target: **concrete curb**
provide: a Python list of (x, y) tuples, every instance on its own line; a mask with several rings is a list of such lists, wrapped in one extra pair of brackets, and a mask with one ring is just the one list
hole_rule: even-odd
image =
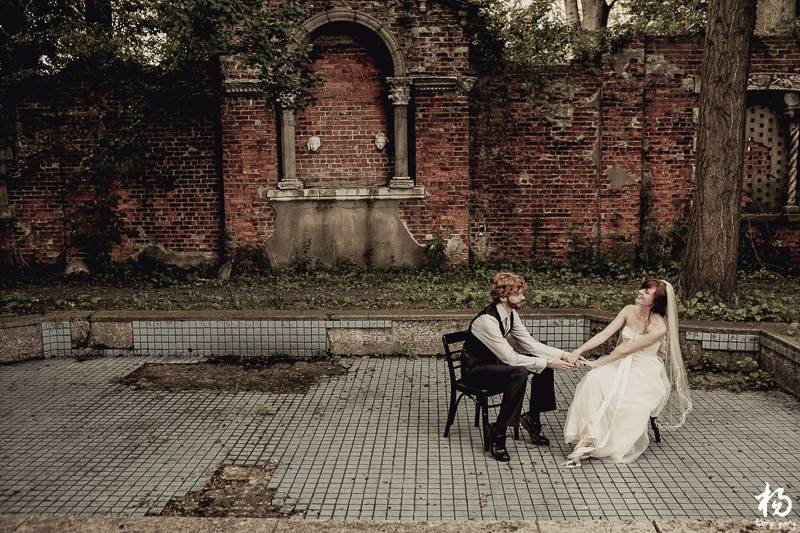
[(460, 533), (503, 532), (558, 533), (573, 531), (589, 533), (636, 532), (670, 533), (687, 532), (707, 533), (726, 531), (754, 532), (759, 531), (791, 531), (796, 525), (794, 521), (766, 520), (693, 520), (685, 519), (663, 520), (576, 520), (566, 521), (550, 520), (528, 521), (462, 521), (428, 522), (352, 521), (337, 521), (294, 519), (250, 518), (121, 517), (99, 516), (86, 517), (65, 515), (58, 516), (36, 515), (0, 515), (0, 532), (57, 532), (61, 533), (82, 532), (133, 531), (142, 533), (157, 532), (195, 532), (199, 533), (223, 531), (258, 532), (334, 532), (339, 533), (372, 532), (456, 532)]

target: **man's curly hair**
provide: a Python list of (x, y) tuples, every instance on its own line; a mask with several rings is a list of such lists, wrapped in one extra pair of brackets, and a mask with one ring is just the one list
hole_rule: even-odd
[(507, 297), (518, 292), (524, 292), (527, 288), (527, 284), (521, 276), (512, 272), (502, 272), (495, 275), (492, 280), (490, 286), (490, 293), (492, 298), (495, 303), (499, 303), (501, 298)]

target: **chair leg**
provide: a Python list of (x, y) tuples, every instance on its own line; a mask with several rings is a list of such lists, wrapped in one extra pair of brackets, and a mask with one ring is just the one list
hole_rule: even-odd
[(482, 416), (483, 422), (484, 446), (484, 451), (489, 451), (491, 447), (491, 439), (489, 423), (488, 418), (488, 399), (485, 397), (481, 397), (480, 402), (480, 411)]
[(456, 402), (456, 388), (451, 386), (451, 390), (449, 406), (446, 425), (443, 436), (444, 438), (448, 438), (450, 429), (455, 419), (457, 403)]
[(479, 427), (480, 415), (481, 410), (481, 406), (480, 399), (479, 401), (475, 403), (474, 427)]
[(656, 418), (654, 417), (650, 417), (650, 422), (653, 430), (656, 444), (661, 442), (660, 432), (659, 429), (656, 424)]
[(514, 426), (514, 430), (513, 435), (514, 441), (519, 440), (519, 423), (516, 423)]

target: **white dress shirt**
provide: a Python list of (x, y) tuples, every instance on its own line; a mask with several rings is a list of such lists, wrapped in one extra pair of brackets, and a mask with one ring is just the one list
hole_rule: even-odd
[[(475, 319), (472, 325), (471, 331), (482, 343), (504, 363), (510, 366), (525, 366), (530, 372), (541, 373), (547, 366), (548, 360), (560, 358), (568, 352), (548, 346), (534, 339), (525, 327), (516, 311), (512, 309), (513, 317), (513, 326), (507, 337), (503, 336), (500, 326), (495, 317), (489, 314), (484, 314)], [(497, 304), (498, 315), (507, 324), (510, 316), (502, 304)], [(509, 337), (513, 340), (519, 349), (532, 355), (524, 355), (517, 352), (508, 341)]]

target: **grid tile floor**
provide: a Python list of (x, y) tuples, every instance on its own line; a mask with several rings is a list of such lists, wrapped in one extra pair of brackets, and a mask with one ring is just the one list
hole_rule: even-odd
[[(544, 415), (545, 430), (553, 444), (547, 449), (509, 439), (512, 463), (500, 464), (482, 452), (479, 429), (471, 427), (471, 403), (461, 407), (449, 439), (441, 438), (450, 390), (444, 362), (432, 359), (366, 358), (342, 360), (351, 367), (348, 374), (321, 382), (305, 394), (187, 392), (173, 393), (134, 390), (114, 382), (147, 361), (187, 362), (191, 359), (144, 358), (54, 359), (21, 363), (0, 368), (0, 513), (21, 513), (142, 515), (159, 513), (170, 497), (202, 488), (218, 464), (277, 464), (270, 486), (276, 489), (276, 502), (309, 518), (396, 520), (642, 518), (760, 518), (755, 497), (768, 481), (771, 488), (781, 487), (800, 506), (800, 403), (784, 394), (694, 391), (695, 408), (686, 426), (677, 432), (664, 432), (662, 444), (654, 444), (631, 466), (592, 461), (575, 470), (558, 467), (570, 449), (559, 438), (569, 402), (583, 371), (556, 374), (560, 410)], [(268, 403), (273, 407), (271, 415), (260, 408)], [(796, 519), (796, 509), (786, 519)]]

